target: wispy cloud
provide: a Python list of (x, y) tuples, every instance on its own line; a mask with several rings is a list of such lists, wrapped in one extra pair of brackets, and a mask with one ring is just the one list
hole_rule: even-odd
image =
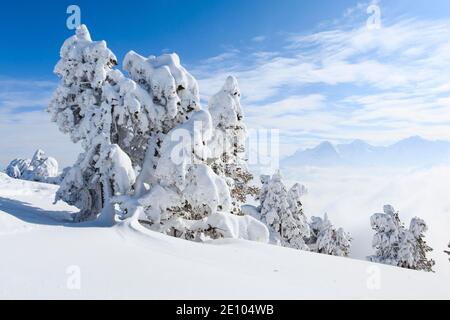
[[(23, 80), (12, 79), (0, 79), (0, 114), (4, 116), (11, 114), (19, 113), (22, 108), (39, 107), (44, 108), (48, 103), (52, 92), (56, 86), (56, 83), (49, 81)], [(2, 117), (2, 120), (8, 120), (10, 117)]]
[[(376, 143), (385, 143), (411, 135), (422, 135), (429, 138), (450, 139), (450, 86), (446, 70), (450, 70), (450, 20), (422, 20), (418, 18), (402, 17), (395, 19), (383, 19), (381, 29), (369, 29), (366, 25), (368, 3), (360, 3), (345, 12), (344, 16), (331, 23), (322, 24), (318, 31), (283, 35), (285, 45), (274, 50), (269, 46), (263, 50), (243, 52), (215, 64), (204, 64), (193, 72), (198, 77), (205, 99), (219, 89), (227, 74), (238, 76), (243, 94), (243, 103), (250, 123), (255, 126), (264, 127), (270, 126), (277, 127), (290, 142), (292, 153), (297, 146), (310, 144), (322, 139), (338, 141), (360, 138)], [(321, 97), (319, 107), (311, 111), (311, 96)]]
[(32, 156), (34, 151), (39, 148), (43, 149), (50, 155), (56, 157), (63, 166), (70, 165), (76, 159), (76, 155), (79, 151), (79, 146), (73, 145), (70, 141), (68, 137), (59, 132), (55, 124), (51, 123), (49, 114), (47, 114), (46, 109), (52, 93), (57, 84), (51, 81), (43, 81), (20, 79), (0, 79), (0, 168), (6, 166), (9, 161), (17, 157), (28, 158)]
[(264, 42), (266, 40), (266, 36), (257, 36), (253, 38), (252, 37), (252, 41), (258, 43)]

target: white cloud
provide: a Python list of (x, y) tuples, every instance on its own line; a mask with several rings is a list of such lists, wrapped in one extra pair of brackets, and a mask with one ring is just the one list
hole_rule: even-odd
[[(242, 52), (238, 55), (214, 65), (204, 64), (192, 72), (199, 80), (205, 100), (219, 89), (228, 74), (234, 74), (239, 80), (243, 96), (243, 105), (248, 117), (247, 121), (254, 126), (279, 128), (284, 136), (291, 139), (292, 145), (297, 147), (306, 142), (301, 133), (313, 139), (322, 138), (333, 141), (360, 138), (373, 142), (390, 142), (411, 135), (421, 135), (431, 138), (450, 139), (450, 112), (449, 108), (450, 90), (447, 70), (450, 70), (450, 20), (423, 20), (416, 18), (400, 18), (394, 21), (383, 20), (383, 27), (378, 30), (369, 30), (365, 25), (367, 4), (362, 3), (347, 11), (341, 24), (324, 24), (325, 28), (316, 32), (285, 36), (286, 45), (274, 51), (267, 48), (263, 51)], [(320, 101), (327, 106), (310, 111), (308, 97), (312, 96), (328, 97)], [(360, 15), (360, 19), (355, 19), (354, 15)]]
[(302, 96), (291, 96), (285, 99), (280, 100), (270, 104), (266, 104), (261, 106), (255, 106), (249, 110), (249, 114), (256, 115), (262, 114), (268, 117), (285, 116), (291, 114), (295, 114), (301, 111), (312, 110), (316, 110), (324, 106), (326, 98), (325, 96), (317, 94)]
[(13, 159), (18, 157), (23, 158), (31, 158), (38, 148), (42, 149), (49, 155), (55, 157), (58, 161), (61, 167), (69, 166), (74, 163), (81, 150), (80, 146), (76, 145), (71, 142), (69, 137), (59, 132), (55, 124), (50, 122), (50, 116), (43, 110), (38, 112), (29, 112), (21, 114), (16, 117), (5, 120), (3, 114), (0, 120), (0, 167), (4, 167)]
[(252, 41), (258, 43), (263, 42), (267, 39), (266, 38), (265, 36), (257, 36), (253, 38), (252, 37)]
[(39, 147), (59, 161), (61, 166), (66, 166), (72, 164), (80, 150), (78, 146), (73, 144), (68, 137), (59, 132), (56, 125), (50, 122), (50, 115), (45, 112), (46, 107), (53, 91), (56, 85), (54, 82), (46, 81), (0, 79), (0, 168), (5, 166), (15, 157), (30, 158)]

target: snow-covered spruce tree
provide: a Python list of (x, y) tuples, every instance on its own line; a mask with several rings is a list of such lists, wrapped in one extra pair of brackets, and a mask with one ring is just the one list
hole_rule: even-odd
[(241, 95), (238, 83), (235, 77), (229, 76), (221, 90), (209, 99), (209, 111), (212, 117), (214, 132), (210, 146), (211, 152), (208, 161), (215, 172), (219, 175), (226, 178), (231, 187), (233, 213), (237, 214), (241, 214), (241, 207), (246, 201), (248, 196), (256, 197), (259, 192), (257, 187), (250, 184), (253, 179), (253, 175), (248, 171), (245, 154), (246, 127), (243, 121), (244, 116), (242, 110), (240, 102)]
[(431, 271), (434, 264), (434, 260), (427, 260), (426, 254), (432, 250), (426, 243), (424, 239), (424, 233), (427, 229), (425, 222), (418, 218), (412, 219), (409, 229), (406, 229), (400, 220), (398, 212), (389, 204), (384, 207), (384, 213), (380, 213), (374, 214), (371, 218), (371, 223), (372, 227), (376, 232), (373, 239), (373, 246), (376, 250), (375, 255), (368, 257), (372, 261), (417, 270)]
[[(230, 188), (224, 179), (216, 174), (208, 164), (208, 144), (212, 136), (212, 120), (208, 111), (200, 110), (198, 83), (182, 66), (177, 54), (166, 54), (159, 57), (152, 56), (145, 58), (133, 52), (128, 53), (124, 60), (124, 67), (130, 78), (113, 69), (116, 59), (104, 42), (92, 42), (86, 27), (82, 26), (77, 31), (76, 35), (65, 42), (61, 51), (61, 59), (55, 70), (62, 80), (49, 109), (62, 131), (70, 134), (74, 142), (81, 141), (84, 151), (74, 166), (66, 172), (56, 198), (77, 206), (81, 211), (76, 220), (94, 219), (101, 213), (98, 219), (105, 224), (113, 224), (117, 214), (123, 219), (129, 218), (130, 225), (142, 221), (151, 229), (187, 239), (201, 239), (205, 237), (241, 237), (251, 240), (267, 241), (268, 231), (264, 225), (249, 217), (231, 218), (231, 203)], [(116, 204), (120, 206), (120, 211), (114, 210)]]
[(408, 268), (416, 270), (423, 270), (428, 272), (432, 272), (432, 269), (435, 264), (435, 261), (427, 258), (427, 253), (434, 250), (426, 244), (424, 233), (428, 230), (428, 228), (424, 220), (416, 217), (411, 220), (410, 226), (408, 232), (407, 231), (400, 245), (399, 255), (400, 261), (400, 267)]
[(258, 211), (261, 211), (262, 207), (262, 205), (265, 201), (268, 190), (269, 183), (271, 179), (271, 176), (269, 175), (261, 175), (260, 178), (261, 186), (260, 191), (256, 198), (256, 200), (258, 200), (260, 204), (258, 208)]
[(310, 224), (311, 235), (307, 241), (307, 243), (311, 251), (319, 253), (337, 256), (346, 257), (349, 255), (351, 247), (351, 238), (349, 234), (345, 232), (342, 228), (336, 229), (328, 218), (328, 214), (325, 214), (324, 218), (316, 217), (312, 217)]
[(306, 192), (305, 186), (297, 183), (288, 191), (282, 182), (280, 174), (278, 173), (272, 177), (268, 176), (261, 176), (261, 182), (262, 186), (259, 198), (261, 204), (259, 208), (261, 216), (261, 220), (267, 224), (272, 231), (279, 236), (282, 245), (289, 247), (337, 256), (348, 256), (350, 252), (351, 242), (351, 238), (342, 228), (336, 229), (331, 223), (326, 214), (324, 219), (313, 217), (311, 225), (308, 223), (302, 207), (301, 198)]
[(369, 257), (370, 261), (393, 265), (398, 265), (398, 255), (401, 233), (405, 231), (398, 214), (393, 207), (389, 205), (385, 205), (383, 208), (384, 213), (376, 213), (371, 218), (371, 224), (372, 228), (376, 233), (373, 238), (372, 246), (376, 249), (375, 255)]
[(16, 159), (11, 162), (8, 166), (5, 172), (11, 177), (19, 179), (48, 183), (52, 183), (56, 182), (58, 174), (58, 164), (55, 158), (45, 156), (45, 151), (37, 150), (34, 155), (32, 159)]
[(308, 224), (307, 219), (303, 211), (303, 206), (301, 201), (301, 197), (307, 192), (305, 186), (298, 183), (295, 183), (291, 188), (288, 193), (288, 198), (289, 208), (295, 221), (296, 221), (297, 225), (301, 230), (301, 233), (305, 239), (310, 236), (310, 229)]
[(281, 245), (302, 250), (308, 250), (308, 246), (304, 243), (304, 238), (309, 236), (309, 228), (304, 218), (303, 212), (301, 207), (301, 203), (298, 198), (289, 199), (289, 194), (294, 194), (294, 191), (288, 193), (286, 188), (282, 181), (279, 171), (269, 179), (266, 175), (262, 177), (262, 181), (263, 185), (260, 197), (261, 205), (260, 207), (261, 219), (280, 239)]

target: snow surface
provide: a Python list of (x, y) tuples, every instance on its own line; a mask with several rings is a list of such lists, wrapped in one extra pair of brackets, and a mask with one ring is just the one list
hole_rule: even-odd
[[(355, 299), (431, 298), (450, 299), (449, 276), (441, 272), (435, 274), (408, 270), (351, 259), (328, 256), (242, 240), (219, 240), (201, 244), (183, 240), (152, 232), (133, 222), (126, 222), (112, 228), (102, 228), (90, 223), (76, 225), (63, 222), (64, 218), (77, 209), (61, 203), (54, 206), (51, 202), (58, 186), (12, 179), (0, 173), (0, 298), (8, 299), (21, 298), (29, 299), (46, 298), (79, 299), (83, 298), (150, 299), (308, 299), (320, 298)], [(66, 285), (73, 274), (73, 270), (80, 270), (80, 291)]]

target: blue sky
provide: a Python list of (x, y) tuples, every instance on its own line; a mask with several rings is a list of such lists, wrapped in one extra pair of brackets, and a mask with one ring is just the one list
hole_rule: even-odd
[(243, 46), (253, 38), (261, 35), (272, 36), (280, 32), (296, 32), (312, 28), (323, 19), (331, 19), (353, 4), (353, 1), (323, 1), (321, 5), (314, 1), (285, 0), (281, 1), (241, 0), (213, 1), (197, 0), (181, 1), (177, 0), (123, 1), (9, 1), (3, 4), (0, 13), (1, 28), (0, 35), (9, 49), (0, 51), (0, 68), (4, 76), (29, 76), (49, 79), (61, 41), (71, 35), (71, 31), (66, 28), (66, 8), (71, 4), (78, 4), (82, 11), (82, 22), (86, 24), (97, 39), (106, 39), (109, 45), (119, 58), (132, 48), (137, 52), (160, 53), (165, 50), (175, 51), (188, 63), (194, 64), (200, 60), (222, 53), (225, 48)]
[[(66, 28), (66, 7), (72, 3), (81, 6), (82, 22), (87, 24), (95, 40), (105, 40), (120, 60), (129, 49), (145, 55), (178, 52), (183, 63), (199, 81), (204, 101), (219, 88), (228, 74), (237, 75), (243, 91), (243, 105), (251, 128), (278, 128), (282, 134), (282, 154), (288, 154), (323, 140), (342, 142), (360, 138), (376, 144), (384, 144), (416, 134), (435, 139), (450, 139), (450, 71), (450, 2), (446, 0), (384, 1), (355, 1), (243, 0), (139, 1), (124, 2), (104, 1), (20, 1), (3, 3), (0, 12), (0, 35), (2, 42), (0, 55), (0, 166), (15, 156), (31, 156), (36, 147), (42, 147), (66, 165), (70, 164), (79, 150), (51, 124), (44, 110), (58, 79), (52, 74), (62, 42), (73, 33)], [(366, 22), (370, 15), (366, 11), (370, 4), (376, 4), (381, 10), (381, 28), (374, 30), (367, 28)]]

